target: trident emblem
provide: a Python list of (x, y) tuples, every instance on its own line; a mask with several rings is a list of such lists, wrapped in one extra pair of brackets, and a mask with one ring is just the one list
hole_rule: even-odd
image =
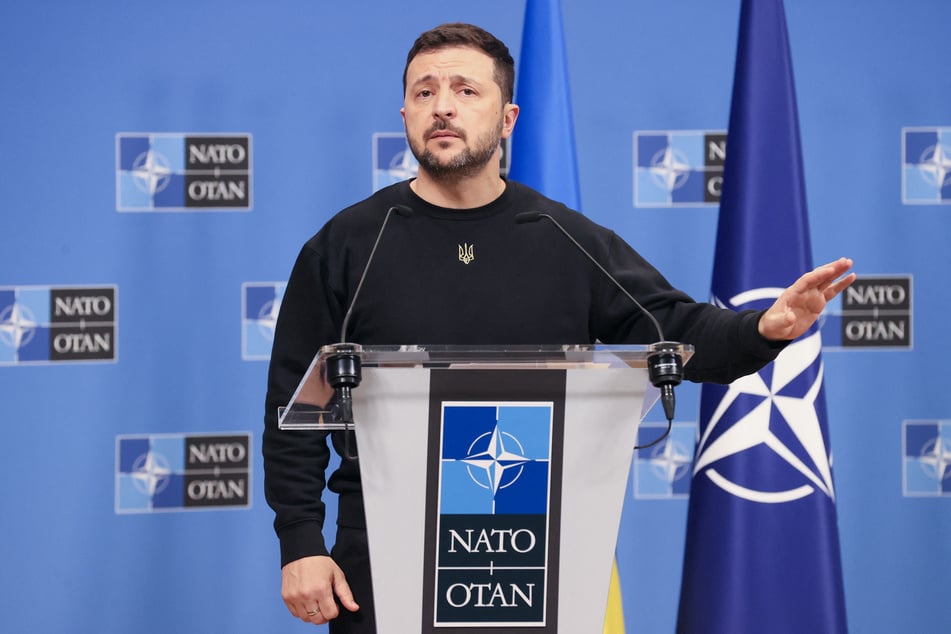
[(465, 264), (469, 264), (470, 262), (474, 260), (474, 245), (464, 243), (458, 246), (458, 259)]

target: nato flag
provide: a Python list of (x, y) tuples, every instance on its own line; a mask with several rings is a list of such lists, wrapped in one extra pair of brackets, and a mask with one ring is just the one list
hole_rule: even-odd
[[(689, 504), (683, 577), (678, 618), (678, 633), (818, 633), (847, 631), (829, 438), (826, 416), (820, 334), (817, 325), (786, 348), (773, 364), (728, 386), (702, 386), (700, 424)], [(812, 268), (795, 92), (782, 0), (743, 0), (712, 287), (713, 302), (735, 309), (766, 308), (781, 290)]]

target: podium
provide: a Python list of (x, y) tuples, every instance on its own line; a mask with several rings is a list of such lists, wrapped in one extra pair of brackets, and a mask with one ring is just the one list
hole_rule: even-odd
[[(353, 430), (359, 454), (379, 634), (532, 633), (592, 634), (602, 632), (617, 535), (638, 423), (657, 399), (657, 390), (649, 385), (646, 367), (650, 346), (592, 346), (506, 347), (408, 346), (355, 348), (362, 363), (362, 383), (353, 389), (352, 422), (339, 420), (325, 372), (333, 347), (328, 345), (314, 360), (290, 402), (280, 413), (281, 429)], [(685, 362), (693, 349), (681, 346)]]

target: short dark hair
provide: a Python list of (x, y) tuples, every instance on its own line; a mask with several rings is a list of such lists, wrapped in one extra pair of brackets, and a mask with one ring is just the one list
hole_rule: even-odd
[(408, 53), (403, 75), (403, 89), (405, 95), (408, 66), (418, 54), (453, 47), (466, 47), (475, 48), (484, 52), (494, 60), (494, 79), (501, 89), (503, 104), (512, 103), (514, 92), (515, 70), (514, 61), (506, 45), (490, 33), (474, 25), (463, 23), (446, 23), (438, 26), (420, 35)]

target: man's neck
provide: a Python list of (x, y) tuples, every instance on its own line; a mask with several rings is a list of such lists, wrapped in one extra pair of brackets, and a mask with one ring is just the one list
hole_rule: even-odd
[(428, 173), (421, 169), (416, 179), (411, 182), (410, 186), (417, 195), (428, 203), (444, 208), (464, 210), (481, 207), (494, 201), (504, 192), (506, 185), (497, 172), (477, 175), (450, 181), (432, 178)]

